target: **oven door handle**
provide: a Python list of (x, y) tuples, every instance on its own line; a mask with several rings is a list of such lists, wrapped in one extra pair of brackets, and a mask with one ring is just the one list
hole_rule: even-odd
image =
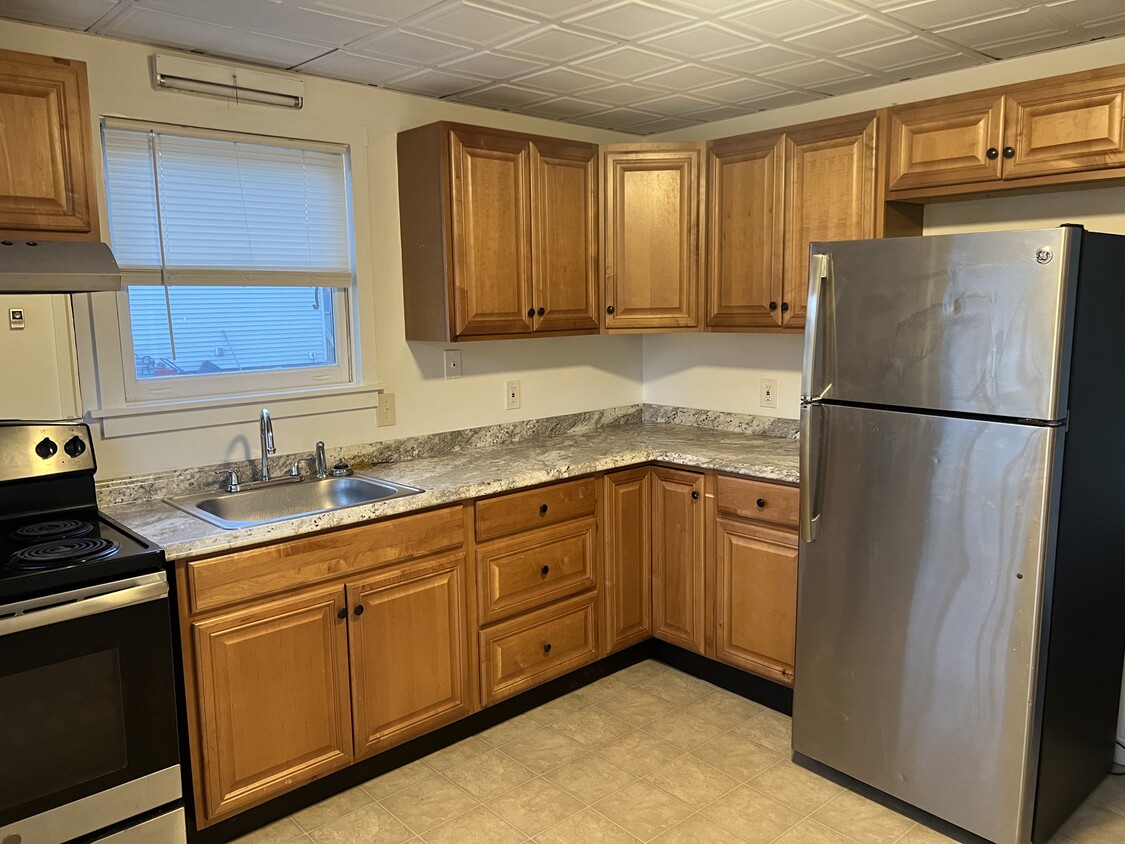
[[(164, 574), (143, 576), (109, 585), (113, 590), (96, 592), (91, 588), (7, 607), (0, 606), (0, 636), (7, 635), (116, 610), (152, 601), (166, 598), (170, 591)], [(4, 613), (14, 609), (18, 614), (3, 617)], [(47, 606), (34, 606), (38, 603), (47, 603)]]

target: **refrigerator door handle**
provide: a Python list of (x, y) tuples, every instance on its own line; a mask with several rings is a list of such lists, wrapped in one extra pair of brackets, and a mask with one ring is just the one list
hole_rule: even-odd
[(813, 465), (812, 442), (812, 416), (817, 406), (803, 404), (801, 408), (799, 450), (800, 539), (808, 544), (815, 541), (819, 533), (820, 506), (817, 492), (819, 485), (819, 469), (823, 462), (826, 443), (820, 442), (817, 451), (816, 466)]
[[(824, 398), (831, 390), (832, 384), (828, 377), (827, 368), (820, 359), (822, 341), (831, 343), (835, 340), (830, 335), (831, 325), (820, 325), (827, 318), (830, 323), (831, 315), (827, 313), (829, 303), (823, 301), (825, 295), (832, 296), (832, 264), (831, 255), (818, 253), (811, 256), (804, 355), (802, 377), (802, 400), (813, 401)], [(814, 377), (818, 371), (822, 379), (828, 382), (814, 394)]]

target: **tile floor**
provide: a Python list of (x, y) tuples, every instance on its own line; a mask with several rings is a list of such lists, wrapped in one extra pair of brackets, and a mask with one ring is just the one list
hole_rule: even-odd
[[(241, 838), (241, 844), (399, 844), (405, 842), (505, 844), (532, 840), (544, 844), (593, 844), (597, 842), (741, 842), (789, 844), (936, 844), (953, 840), (916, 820), (916, 812), (900, 804), (898, 812), (868, 798), (874, 793), (850, 789), (830, 771), (820, 775), (790, 762), (790, 720), (770, 710), (653, 661), (640, 663), (415, 762), (342, 793)], [(1109, 777), (1054, 838), (1060, 844), (1120, 844), (1125, 841), (1125, 778)]]

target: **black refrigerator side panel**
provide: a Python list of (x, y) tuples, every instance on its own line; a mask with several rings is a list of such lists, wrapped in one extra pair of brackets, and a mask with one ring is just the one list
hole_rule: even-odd
[(1069, 422), (1065, 440), (1054, 581), (1049, 600), (1049, 625), (1043, 698), (1041, 742), (1032, 841), (1044, 844), (1109, 772), (1113, 757), (1125, 640), (1125, 518), (1119, 486), (1125, 475), (1125, 291), (1125, 237), (1083, 233), (1069, 392)]

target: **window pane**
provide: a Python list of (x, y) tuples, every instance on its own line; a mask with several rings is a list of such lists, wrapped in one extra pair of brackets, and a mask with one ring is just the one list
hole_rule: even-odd
[(133, 286), (127, 287), (137, 380), (174, 376), (335, 366), (337, 362), (337, 342), (334, 317), (335, 295), (333, 288), (201, 286), (167, 287), (171, 311), (166, 310), (165, 288), (158, 286)]

